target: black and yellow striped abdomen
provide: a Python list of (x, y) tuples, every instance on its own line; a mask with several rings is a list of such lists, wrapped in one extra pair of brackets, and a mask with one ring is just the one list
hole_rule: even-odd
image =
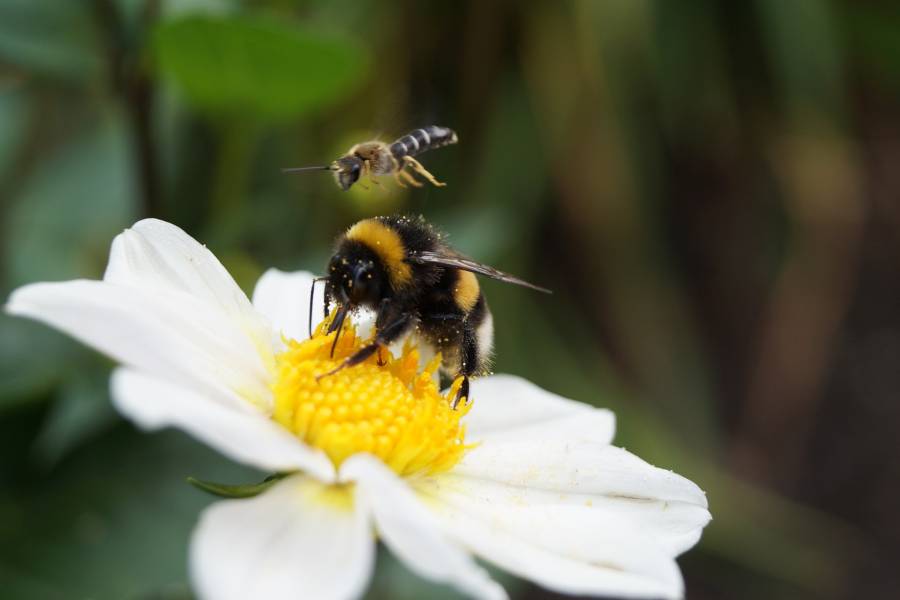
[(391, 154), (397, 159), (401, 159), (405, 156), (415, 156), (429, 150), (453, 144), (458, 141), (456, 133), (449, 128), (438, 126), (428, 126), (413, 131), (395, 141), (390, 147)]

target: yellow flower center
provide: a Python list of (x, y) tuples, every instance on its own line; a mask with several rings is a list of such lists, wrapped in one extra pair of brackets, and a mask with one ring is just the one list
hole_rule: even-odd
[(345, 324), (332, 358), (331, 349), (336, 333), (326, 334), (327, 322), (320, 325), (311, 339), (303, 341), (286, 340), (287, 349), (276, 357), (276, 378), (273, 387), (275, 402), (274, 419), (310, 445), (322, 449), (337, 467), (349, 456), (362, 452), (373, 454), (400, 475), (426, 474), (448, 470), (457, 463), (467, 448), (464, 443), (465, 427), (459, 421), (470, 409), (462, 404), (454, 411), (451, 402), (461, 381), (455, 381), (446, 395), (441, 394), (434, 375), (440, 363), (440, 356), (435, 357), (424, 369), (419, 369), (419, 351), (407, 343), (398, 358), (386, 350), (381, 350), (363, 363), (320, 378), (365, 345), (352, 324)]

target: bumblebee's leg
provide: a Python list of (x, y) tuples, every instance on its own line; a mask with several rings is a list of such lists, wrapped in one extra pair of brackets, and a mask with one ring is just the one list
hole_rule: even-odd
[(443, 187), (447, 184), (439, 181), (414, 158), (409, 156), (404, 156), (403, 159), (413, 169), (431, 183), (437, 187)]
[(360, 364), (377, 352), (382, 346), (387, 346), (402, 335), (413, 321), (413, 315), (408, 312), (392, 315), (394, 320), (390, 321), (388, 325), (383, 327), (379, 327), (380, 316), (376, 321), (376, 328), (378, 332), (373, 342), (363, 347), (332, 370), (324, 374), (317, 376), (317, 380), (323, 377), (331, 375), (345, 368)]
[(415, 187), (420, 188), (424, 185), (413, 177), (409, 172), (404, 170), (400, 172), (400, 175), (406, 179), (409, 183)]
[(452, 410), (456, 410), (460, 402), (468, 405), (469, 399), (469, 391), (470, 381), (468, 376), (462, 376), (463, 378), (462, 382), (451, 405)]
[(463, 380), (453, 400), (451, 407), (455, 410), (461, 401), (468, 404), (469, 400), (469, 377), (479, 372), (481, 365), (481, 360), (479, 356), (478, 341), (476, 333), (469, 323), (465, 323), (462, 341), (460, 349), (460, 357), (459, 376), (462, 376)]

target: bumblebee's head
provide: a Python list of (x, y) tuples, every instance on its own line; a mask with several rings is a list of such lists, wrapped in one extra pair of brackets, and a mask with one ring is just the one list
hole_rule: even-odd
[(356, 156), (351, 154), (343, 157), (333, 162), (330, 168), (334, 171), (335, 180), (340, 188), (345, 192), (359, 179), (362, 169), (362, 160)]
[(328, 270), (329, 285), (336, 300), (351, 307), (365, 306), (371, 308), (376, 308), (381, 300), (385, 291), (385, 282), (386, 274), (377, 257), (367, 248), (360, 244), (347, 244), (332, 257)]

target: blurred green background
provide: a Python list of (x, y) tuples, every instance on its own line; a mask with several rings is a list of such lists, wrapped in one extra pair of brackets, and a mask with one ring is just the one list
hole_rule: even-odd
[[(620, 429), (617, 442), (658, 465), (685, 474), (707, 490), (714, 518), (697, 549), (681, 559), (690, 598), (886, 598), (900, 589), (900, 271), (900, 10), (891, 3), (757, 0), (752, 2), (552, 1), (387, 2), (156, 0), (0, 0), (0, 296), (27, 282), (101, 276), (112, 237), (141, 216), (170, 220), (210, 246), (248, 292), (265, 267), (322, 270), (335, 234), (361, 217), (397, 211), (420, 212), (448, 231), (463, 252), (557, 290), (552, 298), (485, 281), (497, 323), (497, 370), (521, 374), (558, 393), (616, 410)], [(0, 317), (0, 592), (3, 598), (187, 598), (186, 541), (207, 496), (183, 483), (186, 475), (231, 482), (252, 481), (259, 475), (231, 464), (179, 432), (143, 435), (112, 412), (107, 395), (108, 361), (44, 326)], [(338, 191), (328, 174), (282, 175), (280, 167), (325, 163), (373, 134), (387, 141), (428, 123), (457, 129), (461, 143), (421, 157), (446, 188)], [(382, 552), (370, 598), (456, 597), (453, 593), (420, 581)], [(554, 597), (536, 587), (505, 579), (516, 598)]]

